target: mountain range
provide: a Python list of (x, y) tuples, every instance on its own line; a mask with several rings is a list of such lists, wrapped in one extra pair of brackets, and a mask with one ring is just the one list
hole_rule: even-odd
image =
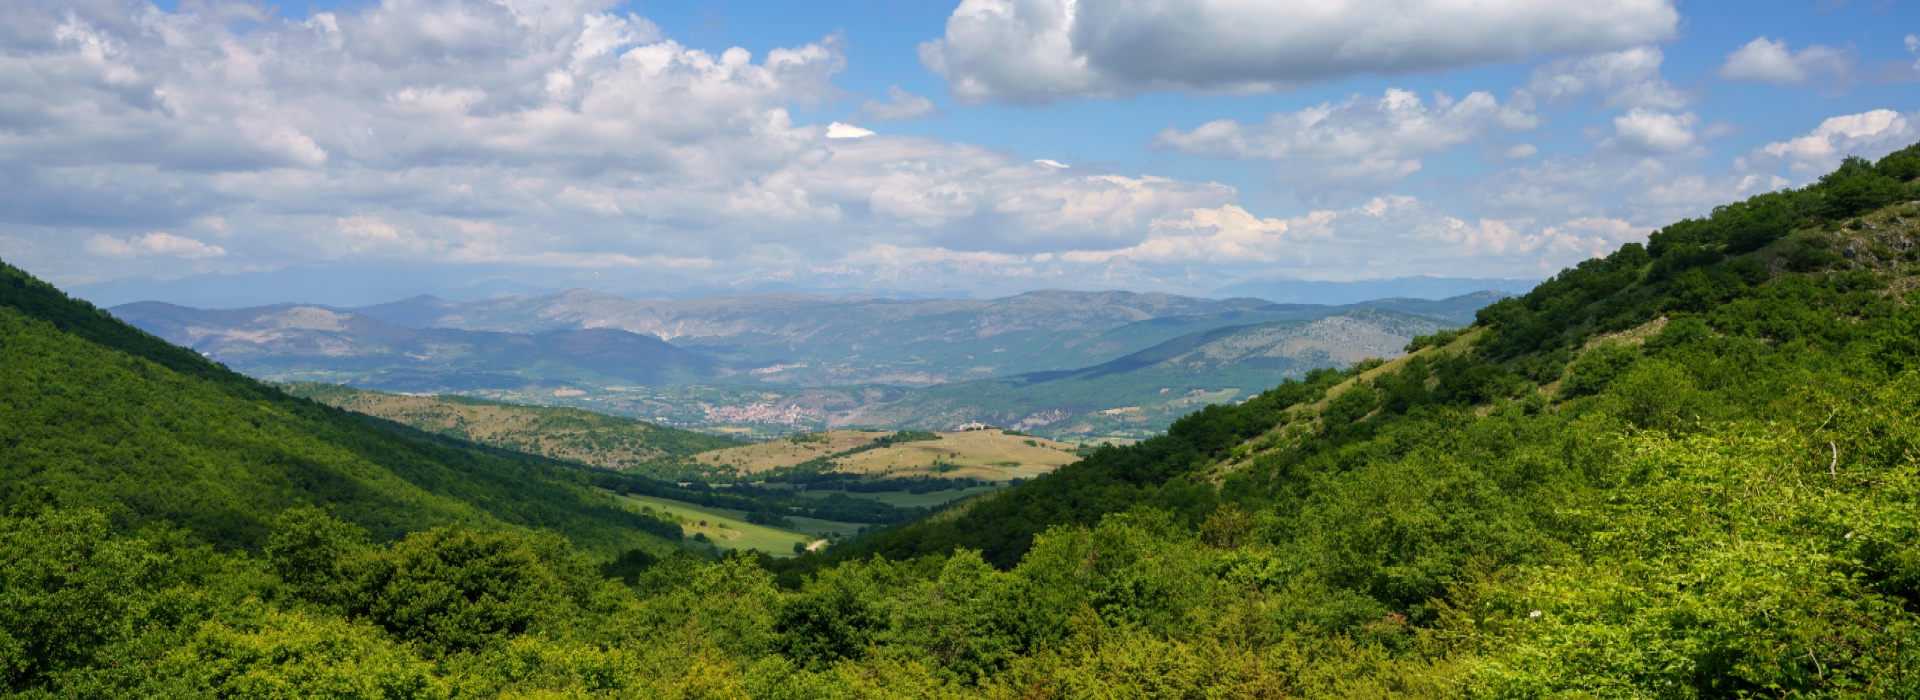
[[(459, 302), (426, 296), (349, 309), (294, 305), (208, 311), (149, 301), (115, 307), (112, 312), (130, 323), (257, 377), (281, 381), (321, 381), (412, 393), (467, 393), (501, 400), (570, 405), (704, 428), (756, 422), (784, 429), (854, 427), (946, 429), (973, 421), (1040, 429), (1073, 416), (1112, 416), (1072, 422), (1079, 435), (1139, 436), (1164, 428), (1172, 417), (1205, 401), (1234, 400), (1313, 367), (1395, 355), (1414, 336), (1469, 322), (1474, 312), (1505, 295), (1491, 290), (1442, 300), (1392, 298), (1351, 305), (1274, 304), (1252, 298), (1214, 300), (1154, 293), (1041, 291), (995, 300), (907, 300), (791, 294), (738, 295), (679, 300), (637, 300), (580, 289), (556, 294)], [(1103, 414), (1113, 409), (1135, 409), (1133, 415)]]
[(631, 384), (644, 385), (676, 384), (712, 378), (722, 373), (717, 362), (704, 355), (671, 345), (651, 335), (606, 328), (555, 329), (526, 334), (437, 328), (414, 328), (386, 323), (365, 315), (311, 306), (290, 305), (229, 310), (198, 310), (153, 301), (117, 306), (112, 313), (129, 323), (252, 375), (284, 380), (349, 381), (369, 387), (406, 391), (456, 391), (504, 387)]
[(972, 422), (1003, 426), (1059, 438), (1144, 437), (1163, 431), (1175, 418), (1208, 404), (1238, 401), (1318, 367), (1345, 366), (1370, 358), (1399, 358), (1410, 339), (1454, 327), (1433, 318), (1367, 307), (1313, 320), (1269, 322), (1196, 331), (1116, 359), (1080, 369), (1039, 372), (945, 384), (914, 390), (893, 401), (867, 405), (836, 420), (841, 424), (940, 429)]
[[(71, 292), (105, 308), (143, 300), (206, 308), (237, 308), (278, 302), (353, 307), (430, 293), (465, 301), (497, 296), (541, 296), (573, 289), (589, 289), (618, 296), (684, 299), (713, 296), (788, 293), (916, 299), (988, 299), (1014, 295), (1043, 286), (1063, 286), (1075, 280), (1072, 276), (1047, 278), (1008, 276), (1001, 269), (976, 269), (935, 263), (907, 266), (884, 272), (793, 269), (769, 269), (725, 279), (698, 279), (667, 270), (632, 271), (551, 269), (495, 264), (421, 268), (370, 264), (350, 269), (294, 266), (270, 271), (196, 274), (172, 279), (133, 277), (83, 284)], [(1281, 303), (1344, 304), (1384, 297), (1443, 298), (1487, 289), (1516, 293), (1529, 289), (1537, 279), (1407, 277), (1341, 282), (1258, 278), (1196, 279), (1190, 270), (1107, 265), (1088, 279), (1100, 279), (1100, 288), (1123, 288), (1211, 298), (1250, 296)]]

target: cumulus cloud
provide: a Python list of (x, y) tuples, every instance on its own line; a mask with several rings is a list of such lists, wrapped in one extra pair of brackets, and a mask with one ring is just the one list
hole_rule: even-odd
[(1694, 130), (1699, 119), (1694, 113), (1673, 114), (1652, 110), (1636, 108), (1614, 119), (1616, 135), (1603, 144), (1639, 153), (1658, 154), (1677, 153), (1695, 148), (1699, 142)]
[(1229, 120), (1212, 121), (1187, 132), (1170, 127), (1153, 138), (1152, 147), (1207, 157), (1280, 161), (1281, 184), (1317, 198), (1395, 183), (1422, 168), (1422, 158), (1480, 138), (1494, 129), (1517, 131), (1536, 127), (1539, 119), (1526, 112), (1498, 102), (1490, 93), (1476, 92), (1458, 100), (1438, 94), (1431, 105), (1406, 90), (1389, 89), (1379, 98), (1356, 95), (1340, 103), (1327, 103), (1297, 111), (1271, 114), (1265, 122), (1252, 124)]
[(1468, 220), (1445, 214), (1437, 205), (1411, 196), (1379, 196), (1352, 208), (1317, 210), (1290, 218), (1261, 218), (1235, 205), (1189, 210), (1156, 219), (1152, 234), (1142, 242), (1123, 248), (1070, 251), (1058, 256), (1063, 263), (1112, 265), (1118, 263), (1154, 265), (1203, 263), (1257, 275), (1282, 275), (1313, 279), (1370, 278), (1422, 274), (1438, 264), (1472, 263), (1477, 274), (1524, 276), (1544, 275), (1586, 258), (1611, 252), (1623, 243), (1644, 238), (1650, 229), (1607, 217), (1478, 219)]
[(1718, 205), (1780, 187), (1773, 178), (1737, 173), (1710, 173), (1702, 168), (1707, 151), (1698, 145), (1699, 136), (1690, 131), (1691, 116), (1644, 111), (1637, 120), (1630, 114), (1622, 117), (1614, 135), (1600, 142), (1590, 153), (1548, 156), (1485, 176), (1469, 184), (1475, 217), (1501, 221), (1620, 220), (1642, 227), (1663, 225), (1679, 219), (1701, 215)]
[(884, 102), (870, 99), (863, 103), (857, 116), (862, 119), (879, 122), (914, 120), (940, 114), (941, 110), (928, 98), (910, 93), (896, 86), (889, 86), (888, 91), (888, 101)]
[(1555, 103), (1565, 103), (1596, 92), (1600, 96), (1602, 106), (1612, 109), (1621, 108), (1680, 109), (1688, 103), (1687, 96), (1667, 81), (1660, 73), (1665, 54), (1657, 47), (1643, 46), (1579, 57), (1556, 59), (1534, 70), (1528, 82), (1527, 93)]
[[(1139, 261), (1199, 261), (1272, 262), (1277, 259), (1295, 224), (1286, 220), (1256, 217), (1237, 205), (1226, 205), (1218, 208), (1188, 210), (1176, 216), (1165, 217), (1154, 222), (1154, 233), (1141, 243), (1122, 249), (1069, 251), (1060, 256), (1068, 262), (1095, 263), (1121, 258)], [(1300, 229), (1310, 230), (1303, 224)]]
[(1764, 82), (1779, 85), (1807, 85), (1824, 76), (1828, 81), (1844, 81), (1852, 75), (1856, 60), (1853, 54), (1842, 49), (1821, 45), (1812, 45), (1798, 51), (1791, 50), (1784, 39), (1775, 40), (1762, 36), (1728, 54), (1725, 62), (1718, 71), (1721, 77), (1731, 80)]
[(945, 78), (954, 97), (967, 103), (993, 100), (1039, 102), (1063, 98), (1120, 96), (1144, 91), (1261, 92), (1362, 75), (1402, 75), (1521, 60), (1548, 53), (1583, 53), (1643, 45), (1675, 37), (1679, 16), (1671, 0), (1627, 0), (1605, 3), (1546, 3), (1518, 0), (1463, 3), (1434, 0), (1333, 0), (1311, 4), (1226, 0), (1196, 3), (1145, 2), (1140, 0), (963, 0), (948, 19), (944, 37), (920, 45), (921, 62)]
[[(253, 268), (334, 260), (494, 261), (567, 266), (612, 264), (744, 269), (802, 259), (830, 259), (877, 244), (972, 251), (1137, 242), (1159, 215), (1234, 201), (1233, 187), (1031, 163), (1003, 151), (927, 138), (891, 136), (850, 124), (802, 125), (790, 110), (842, 98), (831, 79), (844, 68), (844, 48), (836, 37), (756, 55), (737, 48), (715, 51), (678, 44), (643, 17), (612, 11), (613, 0), (381, 2), (290, 21), (246, 5), (188, 4), (176, 13), (139, 0), (25, 0), (0, 7), (0, 235), (33, 242), (35, 259), (91, 276), (145, 272), (135, 257), (169, 253)], [(127, 237), (131, 227), (193, 230), (210, 220), (224, 222), (221, 247), (183, 248), (169, 238)], [(931, 102), (896, 89), (871, 115), (904, 119)]]
[[(1052, 286), (1132, 284), (1131, 274), (1287, 274), (1325, 278), (1436, 274), (1535, 275), (1549, 272), (1668, 220), (1787, 182), (1780, 178), (1856, 152), (1872, 156), (1911, 138), (1916, 115), (1854, 115), (1751, 154), (1734, 174), (1702, 175), (1696, 165), (1719, 125), (1702, 125), (1659, 75), (1660, 54), (1641, 35), (1551, 63), (1511, 97), (1420, 95), (1395, 89), (1246, 121), (1220, 121), (1161, 133), (1154, 147), (1209, 157), (1267, 161), (1309, 207), (1267, 212), (1224, 183), (1185, 181), (935, 139), (841, 124), (806, 123), (805, 109), (846, 99), (832, 83), (846, 61), (838, 38), (760, 53), (685, 46), (608, 0), (392, 0), (288, 21), (251, 6), (189, 3), (177, 13), (137, 0), (0, 2), (0, 254), (25, 256), (63, 278), (371, 260), (689, 271), (725, 281), (795, 265), (822, 275), (886, 275), (917, 286), (947, 274), (1015, 278)], [(1535, 145), (1496, 137), (1533, 128), (1537, 102), (1584, 100), (1587, 94), (1622, 111), (1604, 145), (1582, 159), (1543, 155)], [(1509, 165), (1485, 179), (1454, 182), (1468, 204), (1376, 195), (1463, 145)], [(1138, 74), (1089, 58), (1096, 86), (1075, 94), (1120, 94), (1152, 86), (1199, 90), (1266, 89), (1338, 76), (1248, 72), (1219, 81)], [(895, 90), (848, 121), (870, 127), (917, 111), (924, 98)], [(1189, 11), (1204, 18), (1263, 11), (1212, 4)], [(1523, 7), (1515, 13), (1626, 12), (1631, 3), (1600, 10)], [(1093, 0), (1079, 19), (1118, 11), (1110, 0)], [(1406, 37), (1396, 46), (1432, 52), (1435, 38)], [(1312, 47), (1261, 48), (1276, 57)], [(1342, 4), (1329, 17), (1359, 22)]]
[(858, 138), (875, 135), (873, 131), (863, 128), (838, 122), (831, 122), (825, 132), (826, 138), (835, 139)]
[(197, 240), (164, 232), (151, 232), (147, 234), (121, 239), (98, 234), (88, 240), (85, 247), (89, 252), (99, 255), (120, 258), (161, 257), (192, 259), (221, 257), (227, 254), (221, 247), (207, 244)]
[(1538, 155), (1539, 151), (1538, 147), (1530, 143), (1521, 143), (1508, 148), (1501, 152), (1501, 157), (1510, 160), (1523, 160), (1530, 159)]
[(1636, 227), (1655, 227), (1708, 213), (1712, 208), (1759, 194), (1805, 184), (1833, 170), (1845, 156), (1855, 155), (1875, 160), (1920, 138), (1920, 114), (1880, 110), (1830, 117), (1802, 136), (1763, 145), (1735, 158), (1725, 169), (1707, 169), (1708, 153), (1702, 142), (1726, 131), (1721, 125), (1701, 125), (1693, 113), (1676, 114), (1652, 110), (1633, 110), (1615, 119), (1615, 133), (1598, 143), (1590, 154), (1553, 156), (1488, 175), (1472, 184), (1474, 212), (1490, 221), (1604, 219), (1629, 222)]
[(1803, 180), (1810, 180), (1835, 169), (1846, 156), (1855, 155), (1870, 158), (1877, 158), (1914, 142), (1920, 121), (1920, 112), (1905, 114), (1885, 109), (1828, 118), (1808, 134), (1785, 141), (1770, 143), (1759, 148), (1749, 160), (1762, 167), (1769, 161), (1784, 163), (1793, 174)]

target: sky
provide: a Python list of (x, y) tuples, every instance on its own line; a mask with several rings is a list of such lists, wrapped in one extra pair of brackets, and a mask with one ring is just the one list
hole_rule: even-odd
[(97, 286), (135, 279), (406, 279), (456, 295), (489, 279), (643, 293), (774, 288), (980, 295), (1044, 288), (1125, 289), (1204, 293), (1260, 280), (1371, 280), (1416, 276), (1537, 279), (1724, 203), (1812, 181), (1850, 154), (1874, 158), (1920, 140), (1920, 7), (1895, 0), (1744, 2), (1465, 0), (1077, 0), (616, 2), (608, 0), (292, 0), (274, 5), (227, 1), (13, 0), (0, 7), (0, 258), (61, 285)]

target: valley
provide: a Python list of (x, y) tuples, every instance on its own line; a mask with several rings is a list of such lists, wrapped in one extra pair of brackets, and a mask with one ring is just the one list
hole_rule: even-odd
[(640, 2), (614, 0), (8, 0), (0, 3), (0, 700), (1920, 700), (1920, 0), (1762, 2), (1435, 0), (1047, 0)]
[[(1920, 298), (1920, 145), (1872, 162), (1853, 158), (1815, 184), (1732, 203), (1570, 268), (1527, 293), (1480, 308), (1470, 328), (1378, 306), (1186, 331), (1089, 365), (900, 389), (955, 392), (941, 410), (1017, 412), (1092, 394), (1115, 421), (1149, 407), (1128, 390), (1176, 395), (1174, 377), (1269, 371), (1292, 376), (1198, 387), (1162, 401), (1192, 401), (1164, 430), (1125, 445), (1078, 445), (998, 428), (799, 431), (752, 443), (569, 409), (314, 385), (268, 385), (110, 316), (9, 265), (0, 265), (0, 609), (5, 691), (19, 697), (1059, 697), (1914, 697), (1920, 687)], [(247, 331), (279, 323), (356, 325), (296, 309)], [(388, 355), (314, 334), (302, 341), (357, 356)], [(593, 361), (557, 345), (537, 354), (585, 371)]]
[[(915, 434), (855, 430), (800, 434), (755, 444), (574, 409), (498, 403), (458, 396), (399, 395), (328, 384), (298, 383), (283, 386), (292, 395), (415, 429), (482, 445), (669, 482), (636, 491), (616, 481), (602, 487), (622, 505), (677, 524), (688, 539), (724, 550), (753, 550), (786, 557), (793, 541), (854, 536), (874, 524), (899, 520), (958, 499), (983, 494), (1037, 477), (1079, 459), (1073, 445), (994, 430)], [(817, 510), (849, 498), (883, 504), (860, 523), (810, 517), (794, 512), (839, 513), (847, 509)]]
[(1505, 295), (1489, 291), (1442, 300), (1386, 299), (1345, 306), (1276, 304), (1248, 298), (1213, 300), (1168, 295), (1050, 291), (988, 301), (909, 301), (793, 295), (742, 295), (684, 300), (634, 300), (586, 291), (459, 303), (424, 297), (350, 310), (294, 305), (213, 311), (146, 302), (115, 307), (117, 317), (242, 371), (269, 381), (343, 384), (388, 392), (458, 395), (509, 403), (569, 407), (746, 439), (769, 439), (801, 432), (846, 428), (946, 430), (975, 422), (1077, 441), (1134, 440), (1164, 429), (1175, 417), (1207, 402), (1233, 401), (1313, 367), (1395, 355), (1415, 335), (1468, 322), (1474, 312)]

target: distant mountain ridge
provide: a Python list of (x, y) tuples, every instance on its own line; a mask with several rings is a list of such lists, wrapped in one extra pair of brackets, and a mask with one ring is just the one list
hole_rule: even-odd
[[(686, 428), (740, 430), (760, 437), (833, 427), (949, 429), (972, 421), (1045, 432), (1058, 437), (1130, 437), (1162, 430), (1180, 413), (1212, 402), (1233, 401), (1316, 367), (1347, 364), (1369, 357), (1395, 357), (1413, 336), (1467, 324), (1477, 310), (1507, 295), (1491, 291), (1438, 300), (1391, 298), (1353, 305), (1274, 304), (1251, 298), (1216, 300), (1155, 293), (1042, 291), (993, 300), (908, 300), (792, 294), (736, 295), (685, 300), (629, 299), (585, 289), (553, 294), (459, 302), (424, 295), (357, 309), (288, 305), (228, 310), (200, 310), (153, 302), (117, 306), (112, 312), (135, 325), (255, 376), (278, 381), (325, 382), (395, 392), (464, 394), (502, 401), (576, 407)], [(1061, 378), (1044, 388), (1033, 386), (1046, 377)]]
[(113, 315), (174, 343), (188, 347), (251, 374), (281, 378), (327, 380), (354, 379), (364, 384), (402, 390), (436, 391), (495, 386), (520, 386), (530, 382), (621, 382), (647, 385), (680, 383), (719, 376), (721, 367), (709, 357), (674, 346), (652, 336), (605, 328), (554, 330), (525, 334), (397, 326), (359, 314), (313, 306), (292, 305), (228, 310), (202, 310), (146, 301), (113, 308)]
[(1309, 321), (1284, 321), (1225, 327), (1191, 333), (1120, 358), (1081, 369), (1027, 373), (1009, 377), (952, 383), (914, 390), (898, 400), (862, 408), (841, 419), (845, 425), (873, 424), (937, 430), (974, 421), (1065, 438), (1133, 433), (1142, 436), (1164, 430), (1176, 417), (1205, 404), (1240, 400), (1315, 368), (1348, 365), (1370, 358), (1392, 359), (1401, 356), (1410, 339), (1449, 328), (1449, 323), (1402, 312), (1364, 307)]
[[(457, 302), (424, 296), (351, 310), (401, 326), (524, 333), (570, 328), (611, 328), (657, 336), (682, 347), (745, 366), (779, 366), (758, 378), (775, 383), (809, 385), (872, 382), (931, 384), (1028, 372), (1076, 369), (1104, 362), (1198, 330), (1289, 320), (1309, 320), (1335, 315), (1364, 305), (1276, 304), (1248, 296), (1219, 300), (1154, 293), (1042, 290), (994, 300), (908, 300), (792, 294), (731, 295), (682, 300), (626, 298), (585, 289), (554, 294)], [(1485, 291), (1439, 300), (1395, 298), (1365, 302), (1365, 306), (1431, 317), (1459, 326), (1470, 322), (1474, 311), (1507, 295), (1503, 292)]]
[(1384, 298), (1445, 299), (1487, 291), (1500, 292), (1509, 295), (1525, 293), (1540, 283), (1538, 279), (1414, 277), (1338, 282), (1279, 279), (1243, 281), (1226, 285), (1217, 289), (1214, 294), (1256, 297), (1278, 303), (1310, 303), (1336, 305), (1369, 303)]
[[(547, 270), (508, 265), (471, 265), (399, 268), (374, 264), (365, 267), (295, 266), (270, 271), (198, 274), (167, 280), (144, 277), (115, 279), (76, 286), (73, 294), (106, 308), (139, 301), (158, 301), (201, 308), (238, 308), (283, 303), (352, 307), (423, 295), (472, 300), (504, 295), (541, 296), (578, 288), (627, 297), (690, 299), (720, 295), (805, 294), (839, 297), (987, 300), (1022, 294), (1038, 286), (1090, 290), (1071, 276), (1037, 280), (1005, 277), (996, 270), (967, 270), (938, 266), (923, 266), (878, 276), (769, 271), (725, 280), (700, 280), (657, 269), (640, 274), (594, 270)], [(1391, 297), (1440, 299), (1485, 290), (1524, 292), (1537, 281), (1494, 278), (1401, 277), (1340, 282), (1281, 279), (1195, 279), (1189, 271), (1154, 271), (1123, 266), (1101, 270), (1101, 286), (1219, 299), (1250, 295), (1274, 303), (1346, 304)]]

